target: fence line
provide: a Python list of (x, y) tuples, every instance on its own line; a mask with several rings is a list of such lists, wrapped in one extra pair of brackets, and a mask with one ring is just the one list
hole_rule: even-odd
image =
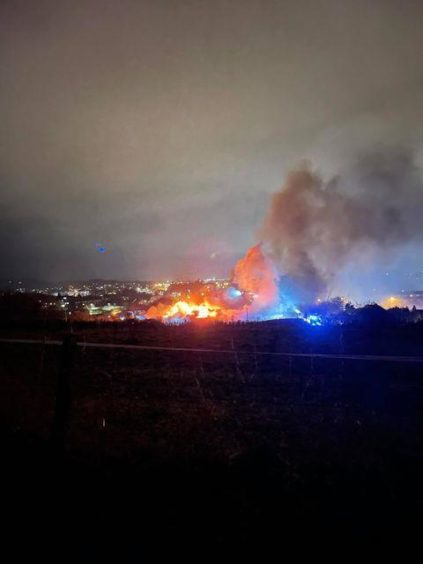
[[(377, 361), (419, 363), (423, 363), (423, 356), (370, 355), (346, 354), (312, 353), (300, 353), (268, 351), (233, 349), (194, 348), (182, 347), (169, 347), (149, 345), (137, 345), (112, 343), (77, 342), (76, 345), (80, 347), (115, 349), (144, 350), (178, 352), (227, 354), (232, 355), (236, 354), (284, 357), (314, 358), (342, 360)], [(48, 345), (59, 346), (63, 345), (63, 341), (57, 340), (10, 339), (1, 338), (0, 342), (5, 343)]]

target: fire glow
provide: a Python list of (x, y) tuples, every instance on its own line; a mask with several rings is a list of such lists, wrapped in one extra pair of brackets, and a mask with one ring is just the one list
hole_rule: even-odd
[(230, 287), (223, 289), (210, 288), (210, 285), (204, 284), (201, 289), (188, 297), (179, 297), (170, 303), (162, 301), (150, 307), (146, 314), (148, 319), (157, 319), (167, 322), (176, 322), (187, 319), (214, 319), (224, 321), (233, 321), (244, 319), (250, 315), (258, 317), (269, 313), (271, 309), (277, 306), (279, 298), (277, 282), (278, 274), (272, 262), (263, 252), (261, 244), (250, 248), (244, 257), (237, 262), (232, 273)]
[(204, 302), (200, 304), (194, 304), (179, 300), (169, 308), (163, 316), (164, 319), (171, 319), (175, 317), (175, 316), (180, 317), (194, 317), (199, 319), (212, 318), (217, 317), (220, 308), (212, 305), (207, 302)]

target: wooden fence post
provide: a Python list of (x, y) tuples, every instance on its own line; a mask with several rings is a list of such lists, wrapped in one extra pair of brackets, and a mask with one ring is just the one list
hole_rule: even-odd
[(69, 413), (71, 405), (71, 384), (77, 347), (76, 337), (72, 334), (69, 334), (64, 337), (61, 349), (60, 365), (57, 377), (56, 388), (56, 397), (52, 436), (52, 444), (54, 452), (59, 457), (63, 456), (64, 452)]

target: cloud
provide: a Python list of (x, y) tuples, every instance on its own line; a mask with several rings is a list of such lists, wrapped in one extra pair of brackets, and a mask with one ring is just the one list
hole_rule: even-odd
[[(29, 270), (39, 271), (44, 263), (51, 276), (61, 276), (65, 268), (56, 271), (48, 247), (59, 231), (62, 247), (73, 255), (72, 269), (84, 277), (93, 269), (83, 250), (86, 241), (111, 240), (128, 259), (124, 270), (118, 259), (114, 270), (151, 277), (160, 263), (160, 273), (170, 277), (189, 254), (191, 240), (212, 238), (218, 225), (220, 238), (233, 246), (231, 253), (240, 255), (250, 243), (266, 194), (273, 192), (294, 162), (309, 157), (331, 175), (361, 150), (382, 140), (400, 144), (408, 136), (417, 138), (422, 115), (420, 57), (423, 28), (423, 7), (417, 4), (392, 2), (301, 1), (288, 4), (251, 0), (177, 3), (94, 0), (75, 0), (71, 2), (11, 0), (0, 4), (0, 64), (2, 68), (0, 142), (0, 201), (16, 228), (23, 217), (28, 224), (37, 223), (45, 242), (36, 249), (28, 238), (17, 239), (10, 268), (22, 268), (29, 253), (37, 257)], [(113, 272), (113, 258), (102, 271)]]

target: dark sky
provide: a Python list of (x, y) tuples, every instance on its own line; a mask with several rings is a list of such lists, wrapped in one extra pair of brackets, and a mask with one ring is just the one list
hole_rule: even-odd
[[(336, 173), (358, 152), (378, 144), (409, 144), (423, 163), (423, 2), (402, 0), (178, 1), (106, 0), (0, 0), (0, 277), (33, 277), (55, 279), (94, 277), (139, 278), (222, 275), (253, 241), (269, 201), (269, 195), (279, 188), (287, 171), (301, 159), (310, 158), (325, 176)], [(107, 247), (104, 253), (97, 252), (98, 243)]]

